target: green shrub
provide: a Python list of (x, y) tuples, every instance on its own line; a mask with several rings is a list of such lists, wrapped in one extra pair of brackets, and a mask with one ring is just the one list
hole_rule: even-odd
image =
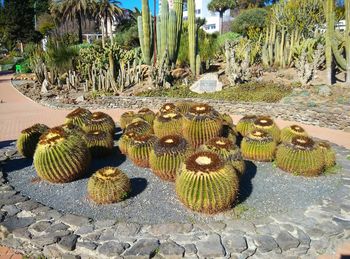
[(218, 36), (217, 39), (217, 46), (218, 50), (223, 50), (226, 41), (233, 41), (239, 38), (240, 36), (241, 35), (235, 32), (228, 32)]
[(266, 22), (266, 18), (268, 14), (268, 13), (265, 9), (259, 8), (252, 8), (254, 9), (249, 9), (245, 11), (244, 11), (233, 20), (232, 25), (232, 31), (236, 33), (243, 34), (241, 35), (247, 36), (250, 29), (261, 29), (265, 27)]

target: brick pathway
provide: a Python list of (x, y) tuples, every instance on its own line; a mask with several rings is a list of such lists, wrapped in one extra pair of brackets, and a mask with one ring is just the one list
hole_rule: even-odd
[[(63, 123), (65, 116), (69, 111), (65, 110), (56, 110), (42, 106), (21, 95), (17, 90), (13, 88), (10, 81), (11, 75), (4, 75), (0, 77), (0, 145), (2, 141), (15, 140), (19, 134), (21, 130), (34, 124), (35, 123), (43, 123), (51, 127), (58, 125)], [(312, 136), (327, 140), (350, 149), (350, 134), (343, 131), (329, 129), (308, 125), (298, 124), (304, 127)], [(9, 248), (0, 246), (0, 259), (10, 258), (13, 259), (22, 258), (22, 255), (17, 253)], [(340, 254), (350, 254), (350, 243), (346, 244), (338, 250), (337, 256), (322, 256), (319, 258), (340, 258)], [(118, 121), (121, 114), (126, 110), (118, 109), (114, 109), (110, 110), (101, 110), (112, 116), (114, 120)], [(277, 124), (281, 127), (292, 124), (293, 122), (278, 120), (276, 120)], [(241, 116), (234, 115), (233, 118), (234, 122), (237, 122)]]

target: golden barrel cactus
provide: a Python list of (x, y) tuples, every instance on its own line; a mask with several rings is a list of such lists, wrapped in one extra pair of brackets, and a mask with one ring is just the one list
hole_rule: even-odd
[(280, 141), (280, 130), (279, 128), (271, 118), (266, 116), (259, 116), (254, 122), (254, 128), (263, 130), (271, 134), (274, 139), (277, 143)]
[(304, 136), (296, 136), (292, 138), (291, 143), (283, 143), (280, 145), (278, 147), (276, 155), (276, 165), (281, 169), (287, 172), (292, 173), (296, 175), (307, 176), (318, 176), (323, 172), (325, 164), (324, 160), (324, 156), (322, 151), (315, 143), (311, 138)]
[(113, 152), (112, 151), (114, 145), (112, 135), (104, 131), (96, 130), (87, 133), (86, 136), (87, 141), (87, 145), (91, 153), (92, 157), (104, 157), (109, 155)]
[(328, 169), (336, 165), (336, 156), (335, 152), (331, 146), (330, 145), (330, 144), (325, 141), (319, 141), (315, 144), (317, 144), (317, 146), (322, 152), (324, 159), (325, 165), (325, 169)]
[(135, 135), (129, 145), (128, 150), (128, 156), (134, 164), (140, 167), (149, 167), (149, 155), (157, 139), (157, 137), (153, 135), (147, 135), (143, 134), (145, 135)]
[(185, 102), (176, 102), (175, 105), (179, 113), (180, 112), (182, 114), (186, 114), (188, 111), (189, 113), (189, 111), (192, 106), (196, 104), (195, 102), (189, 102), (183, 101)]
[(168, 112), (166, 113), (161, 113), (155, 118), (153, 126), (154, 134), (158, 137), (160, 138), (167, 135), (177, 134), (181, 134), (182, 132), (183, 121), (183, 117), (180, 113), (176, 112)]
[(21, 131), (21, 133), (17, 140), (16, 145), (18, 152), (25, 157), (30, 158), (32, 158), (34, 154), (37, 145), (42, 134), (49, 129), (49, 127), (43, 124), (34, 124), (34, 125)]
[(184, 116), (183, 125), (183, 134), (185, 138), (192, 146), (196, 148), (205, 143), (209, 140), (220, 135), (222, 128), (223, 123), (219, 113), (210, 106), (206, 104), (196, 104), (191, 107), (188, 113)]
[(134, 132), (138, 134), (153, 134), (153, 127), (149, 123), (144, 120), (140, 118), (136, 118), (126, 127), (125, 132)]
[(73, 124), (83, 128), (84, 124), (86, 124), (90, 121), (92, 117), (92, 113), (88, 110), (84, 108), (81, 108), (79, 107), (67, 115), (65, 120), (65, 124)]
[(111, 116), (105, 113), (101, 112), (94, 112), (90, 120), (83, 123), (83, 127), (82, 128), (85, 132), (94, 131), (104, 131), (113, 135), (114, 135), (115, 129), (115, 123)]
[(131, 188), (130, 180), (127, 175), (117, 168), (113, 167), (105, 167), (100, 169), (89, 178), (87, 187), (88, 197), (93, 201), (98, 204), (107, 204), (120, 202), (126, 198), (130, 192)]
[(244, 137), (241, 143), (241, 148), (242, 156), (246, 159), (254, 160), (259, 161), (271, 161), (274, 159), (277, 145), (271, 134), (263, 130), (259, 129), (254, 129), (247, 135), (249, 136)]
[(149, 123), (151, 125), (153, 125), (153, 121), (154, 121), (156, 115), (155, 114), (153, 111), (147, 108), (143, 108), (138, 111), (137, 116), (141, 117), (143, 119)]
[(130, 132), (125, 132), (121, 137), (118, 142), (119, 150), (120, 148), (121, 153), (127, 156), (128, 155), (128, 151), (130, 144), (133, 140), (133, 137), (140, 134), (138, 134), (132, 131), (128, 131)]
[(236, 130), (243, 136), (247, 136), (250, 131), (254, 128), (254, 122), (257, 118), (257, 116), (255, 115), (245, 115), (245, 116), (241, 118), (238, 122), (236, 126)]
[(215, 137), (210, 140), (205, 144), (200, 146), (200, 150), (213, 152), (217, 154), (223, 159), (228, 162), (232, 164), (232, 166), (236, 169), (239, 174), (239, 177), (243, 175), (245, 171), (245, 163), (241, 155), (240, 148), (236, 145), (229, 139), (222, 137)]
[(136, 118), (136, 116), (135, 112), (131, 111), (130, 111), (123, 113), (120, 118), (120, 126), (123, 131), (127, 126), (129, 124), (133, 121), (132, 120)]
[(167, 103), (163, 104), (159, 110), (159, 113), (177, 112), (178, 110), (178, 109), (174, 103)]
[(155, 142), (154, 147), (151, 151), (149, 161), (151, 170), (158, 176), (162, 179), (168, 181), (175, 181), (177, 172), (181, 165), (189, 154), (190, 154), (191, 150), (186, 140), (178, 135), (170, 135), (162, 137)]
[(186, 206), (195, 211), (205, 213), (215, 213), (224, 211), (231, 208), (237, 196), (239, 188), (239, 182), (237, 174), (232, 166), (224, 161), (220, 156), (215, 153), (207, 151), (198, 151), (187, 158), (181, 167), (176, 178), (176, 192), (179, 198)]
[(66, 183), (77, 179), (83, 176), (88, 169), (90, 162), (90, 152), (84, 141), (80, 138), (74, 135), (68, 135), (60, 126), (49, 130), (41, 136), (34, 155), (34, 166), (39, 177), (44, 180), (54, 183)]
[(281, 142), (291, 142), (292, 138), (296, 136), (308, 136), (308, 135), (304, 129), (301, 126), (297, 125), (292, 125), (286, 127), (281, 130), (280, 138)]

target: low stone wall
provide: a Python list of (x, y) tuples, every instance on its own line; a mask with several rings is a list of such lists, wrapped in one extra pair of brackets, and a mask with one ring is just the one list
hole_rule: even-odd
[(218, 100), (209, 100), (194, 98), (178, 99), (180, 98), (154, 97), (127, 97), (111, 96), (109, 97), (104, 97), (96, 100), (96, 103), (90, 104), (82, 103), (78, 105), (70, 105), (49, 101), (41, 101), (42, 104), (55, 108), (60, 108), (71, 109), (78, 106), (93, 109), (113, 108), (134, 109), (139, 109), (144, 107), (148, 107), (153, 109), (157, 109), (166, 102), (189, 101), (202, 102), (207, 103), (215, 107), (218, 111), (228, 113), (234, 115), (244, 115), (248, 114), (269, 115), (275, 118), (292, 121), (295, 121), (306, 124), (335, 129), (350, 131), (350, 106), (332, 103), (312, 106), (305, 104), (262, 103), (254, 102), (255, 103), (234, 102)]

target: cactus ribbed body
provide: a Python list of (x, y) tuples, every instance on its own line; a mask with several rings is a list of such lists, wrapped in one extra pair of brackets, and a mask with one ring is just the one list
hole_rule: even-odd
[(254, 129), (247, 135), (249, 136), (244, 137), (241, 143), (241, 148), (242, 156), (246, 159), (254, 160), (259, 161), (271, 161), (274, 159), (276, 150), (276, 143), (271, 134), (263, 130), (259, 129)]
[(190, 111), (184, 116), (183, 125), (183, 134), (185, 138), (192, 146), (196, 148), (205, 143), (211, 139), (220, 135), (222, 127), (222, 120), (219, 113), (210, 106), (206, 104), (196, 104), (190, 108)]
[(297, 175), (308, 176), (316, 176), (322, 173), (324, 166), (324, 157), (322, 152), (311, 138), (303, 136), (297, 136), (292, 139), (291, 143), (284, 143), (278, 146), (276, 154), (276, 164), (279, 168), (283, 170)]
[(234, 143), (236, 143), (238, 134), (232, 120), (231, 116), (225, 113), (226, 114), (221, 114), (221, 117), (223, 121), (223, 125), (222, 129), (221, 136), (229, 139)]
[(111, 167), (105, 167), (100, 169), (89, 178), (87, 187), (88, 197), (96, 203), (99, 204), (107, 204), (119, 202), (125, 199), (128, 195), (130, 193), (131, 187), (130, 179), (121, 171), (117, 168)]
[(86, 132), (80, 127), (76, 125), (72, 124), (64, 124), (60, 126), (67, 134), (72, 135), (74, 135), (82, 139), (87, 144)]
[(130, 132), (130, 131), (134, 132), (138, 134), (152, 134), (153, 132), (153, 127), (149, 123), (144, 120), (139, 118), (139, 120), (135, 120), (126, 127), (125, 132)]
[(16, 143), (16, 146), (19, 153), (25, 157), (30, 158), (32, 158), (34, 154), (37, 145), (41, 136), (45, 131), (49, 129), (49, 127), (43, 124), (36, 124), (34, 125), (21, 131), (21, 133)]
[(177, 18), (176, 14), (174, 10), (170, 10), (169, 15), (168, 34), (168, 46), (169, 58), (172, 63), (176, 63), (176, 59), (177, 41), (178, 36), (177, 29)]
[(177, 35), (177, 39), (176, 56), (178, 53), (178, 49), (180, 44), (181, 38), (182, 27), (183, 15), (183, 0), (174, 0), (174, 8), (176, 16), (176, 22), (177, 24), (176, 29), (178, 36)]
[(245, 163), (241, 155), (239, 147), (236, 145), (230, 140), (226, 138), (222, 137), (215, 137), (210, 140), (205, 144), (200, 146), (200, 150), (213, 152), (217, 154), (225, 161), (229, 163), (236, 169), (239, 174), (239, 176), (243, 176), (245, 169)]
[(152, 52), (151, 54), (152, 43), (151, 26), (152, 26), (149, 7), (148, 0), (142, 0), (142, 25), (143, 37), (139, 40), (143, 40), (143, 58), (145, 63), (149, 65), (150, 63), (151, 65), (151, 60)]
[(168, 0), (160, 0), (162, 1), (161, 12), (161, 51), (160, 53), (162, 59), (164, 57), (168, 47), (168, 25), (169, 13), (169, 9)]
[(297, 125), (292, 125), (287, 127), (286, 127), (281, 130), (280, 138), (281, 142), (291, 142), (292, 138), (296, 136), (306, 136), (308, 135), (305, 130), (301, 127)]
[(155, 113), (151, 110), (147, 108), (142, 108), (142, 109), (138, 111), (137, 115), (146, 121), (151, 125), (153, 125), (153, 122), (155, 118)]
[(317, 146), (322, 152), (324, 159), (325, 164), (325, 168), (328, 169), (336, 165), (336, 156), (335, 152), (332, 148), (328, 143), (324, 141), (319, 141), (321, 142), (317, 142)]
[(192, 106), (196, 104), (195, 102), (179, 102), (175, 103), (175, 105), (180, 113), (184, 115), (185, 114), (189, 111)]
[(160, 30), (161, 26), (161, 20), (160, 16), (157, 16), (157, 30), (156, 34), (157, 40), (157, 46), (158, 60), (161, 60), (162, 58), (162, 56), (158, 53), (161, 53), (161, 28)]
[(177, 172), (181, 165), (185, 160), (191, 151), (187, 142), (185, 139), (178, 135), (169, 135), (157, 140), (150, 154), (150, 158), (149, 158), (151, 170), (159, 177), (164, 180), (171, 181), (175, 181)]
[(277, 143), (280, 141), (280, 130), (278, 127), (271, 118), (263, 116), (259, 116), (254, 122), (254, 128), (259, 129), (261, 129), (271, 134), (274, 139)]
[(224, 162), (216, 153), (204, 151), (199, 151), (188, 157), (180, 169), (176, 179), (176, 192), (179, 198), (186, 206), (195, 211), (206, 213), (215, 213), (230, 209), (236, 199), (239, 188), (239, 182), (238, 177), (232, 166)]
[(105, 113), (101, 112), (94, 112), (89, 122), (83, 124), (83, 127), (82, 127), (85, 132), (94, 131), (104, 131), (113, 135), (115, 131), (115, 123), (111, 116)]
[[(144, 40), (143, 25), (142, 16), (138, 16), (137, 18), (138, 32), (139, 40), (142, 54), (144, 55), (144, 53), (145, 49)], [(144, 60), (146, 58), (143, 56)]]
[(167, 103), (163, 104), (159, 110), (160, 114), (161, 113), (176, 112), (177, 110), (177, 106), (173, 103)]
[(154, 128), (154, 133), (158, 138), (168, 135), (177, 134), (181, 134), (182, 132), (183, 121), (183, 117), (180, 113), (174, 112), (170, 112), (166, 113), (162, 113), (158, 115), (154, 121), (153, 130)]
[(196, 36), (195, 9), (195, 0), (189, 0), (187, 1), (188, 13), (188, 23), (189, 43), (189, 58), (191, 70), (194, 76), (196, 73)]
[(242, 117), (238, 122), (236, 126), (236, 130), (243, 136), (247, 136), (250, 131), (254, 128), (254, 122), (257, 118), (257, 116), (253, 115), (245, 115), (247, 116)]
[(124, 133), (119, 140), (118, 145), (121, 152), (123, 154), (127, 156), (128, 155), (128, 151), (130, 144), (133, 140), (133, 137), (138, 134), (134, 133), (136, 132), (129, 131)]
[(111, 135), (108, 132), (96, 130), (95, 131), (91, 131), (86, 134), (87, 142), (88, 147), (90, 150), (92, 157), (102, 157), (110, 155), (112, 151), (113, 147), (113, 139)]
[(129, 145), (128, 152), (129, 157), (135, 165), (142, 167), (149, 167), (149, 155), (157, 139), (154, 135), (138, 135), (134, 136), (132, 141)]
[(82, 108), (77, 108), (66, 116), (65, 123), (68, 124), (73, 124), (78, 126), (82, 128), (86, 124), (91, 120), (92, 114), (89, 110)]
[(125, 130), (124, 129), (128, 126), (127, 125), (131, 123), (133, 119), (135, 119), (136, 116), (134, 112), (133, 111), (129, 111), (124, 113), (123, 113), (120, 118), (120, 125), (121, 129)]
[(58, 127), (49, 130), (41, 136), (41, 137), (34, 155), (34, 166), (39, 177), (44, 180), (54, 183), (63, 183), (72, 181), (78, 179), (86, 173), (90, 162), (90, 152), (84, 141), (80, 138), (73, 135), (68, 135), (62, 128)]

